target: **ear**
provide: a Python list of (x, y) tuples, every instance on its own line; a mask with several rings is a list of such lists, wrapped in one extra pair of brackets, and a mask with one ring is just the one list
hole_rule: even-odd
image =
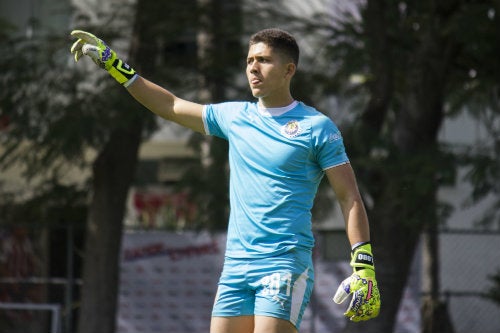
[(293, 63), (288, 63), (286, 66), (286, 68), (285, 77), (290, 78), (295, 74), (296, 69), (296, 65)]

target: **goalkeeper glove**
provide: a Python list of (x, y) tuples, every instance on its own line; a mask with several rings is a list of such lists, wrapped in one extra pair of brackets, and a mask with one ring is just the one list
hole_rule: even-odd
[(356, 322), (368, 320), (375, 317), (379, 314), (380, 306), (380, 294), (375, 277), (374, 262), (370, 243), (365, 243), (355, 247), (352, 251), (350, 264), (353, 268), (353, 274), (342, 282), (338, 288), (333, 299), (335, 303), (339, 304), (343, 302), (352, 294), (352, 298), (348, 308), (344, 315), (352, 321)]
[(88, 56), (99, 66), (104, 69), (117, 81), (121, 84), (127, 87), (138, 77), (134, 69), (117, 57), (116, 53), (100, 39), (91, 33), (79, 30), (73, 30), (70, 35), (79, 39), (71, 46), (71, 52), (74, 56), (75, 61), (77, 61), (84, 55)]

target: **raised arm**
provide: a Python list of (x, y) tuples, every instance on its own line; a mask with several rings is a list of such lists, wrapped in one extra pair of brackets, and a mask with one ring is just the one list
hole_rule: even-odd
[(202, 116), (203, 105), (184, 100), (176, 96), (169, 91), (146, 79), (139, 76), (134, 69), (117, 57), (116, 53), (100, 39), (90, 33), (79, 30), (75, 30), (70, 34), (79, 39), (72, 45), (71, 52), (74, 56), (76, 62), (84, 55), (89, 56), (96, 64), (104, 69), (118, 82), (123, 85), (136, 100), (148, 109), (161, 117), (174, 122), (198, 132), (205, 133)]
[(140, 103), (148, 109), (163, 118), (177, 123), (178, 124), (204, 134), (205, 133), (202, 116), (203, 105), (184, 100), (176, 96), (169, 91), (142, 77), (138, 77), (132, 84), (127, 87), (128, 92)]

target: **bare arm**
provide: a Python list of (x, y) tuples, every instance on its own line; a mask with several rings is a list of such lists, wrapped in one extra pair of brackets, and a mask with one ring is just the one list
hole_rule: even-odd
[[(353, 274), (342, 282), (338, 288), (333, 298), (334, 302), (338, 304), (342, 303), (352, 294), (352, 299), (344, 315), (354, 322), (364, 321), (378, 316), (380, 309), (380, 293), (376, 279), (371, 244), (364, 244), (356, 247), (351, 253), (351, 257), (350, 264), (353, 269)], [(357, 243), (370, 241), (370, 237), (369, 224), (365, 208), (358, 189), (354, 173), (350, 164), (346, 164), (340, 166), (328, 169), (326, 173), (330, 183), (335, 192), (340, 204), (345, 219), (347, 236), (352, 246)]]
[(139, 76), (131, 67), (119, 60), (115, 52), (108, 47), (101, 39), (88, 32), (80, 30), (73, 30), (70, 35), (79, 39), (71, 46), (71, 53), (73, 54), (76, 62), (85, 55), (89, 56), (95, 63), (106, 70), (116, 81), (125, 86), (131, 95), (140, 103), (148, 109), (161, 117), (198, 132), (205, 133), (202, 114), (203, 112), (203, 105), (187, 101), (179, 98), (167, 90), (157, 85), (150, 81)]
[(358, 189), (354, 173), (350, 164), (345, 164), (340, 166), (334, 167), (326, 170), (326, 174), (339, 202), (345, 222), (347, 236), (350, 242), (351, 246), (359, 242), (365, 242), (370, 241), (370, 235), (368, 217)]
[(202, 116), (203, 105), (184, 100), (179, 98), (169, 91), (144, 78), (139, 76), (127, 89), (130, 94), (140, 103), (155, 114), (161, 117), (198, 132), (205, 134)]

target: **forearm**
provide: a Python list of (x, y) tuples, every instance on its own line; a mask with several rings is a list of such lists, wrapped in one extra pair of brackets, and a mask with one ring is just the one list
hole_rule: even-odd
[(341, 204), (343, 214), (345, 222), (347, 236), (351, 245), (352, 246), (358, 243), (362, 242), (366, 242), (370, 241), (370, 232), (368, 219), (365, 208), (360, 197), (348, 200)]
[(155, 114), (165, 119), (175, 122), (180, 125), (191, 129), (201, 133), (205, 133), (202, 118), (202, 114), (203, 106), (199, 104), (187, 101), (177, 97), (172, 93), (166, 89), (144, 78), (139, 76), (132, 84), (127, 87), (128, 92), (140, 103)]
[(159, 86), (154, 83), (139, 76), (131, 85), (127, 87), (128, 92), (141, 104), (154, 113), (159, 116), (166, 119), (171, 119), (175, 96), (167, 90)]
[(357, 185), (354, 173), (350, 164), (345, 164), (340, 166), (331, 168), (326, 170), (326, 174), (331, 185), (335, 193), (341, 209), (344, 218), (347, 235), (351, 246), (357, 243), (370, 241), (370, 235), (368, 219), (366, 211), (360, 194)]

